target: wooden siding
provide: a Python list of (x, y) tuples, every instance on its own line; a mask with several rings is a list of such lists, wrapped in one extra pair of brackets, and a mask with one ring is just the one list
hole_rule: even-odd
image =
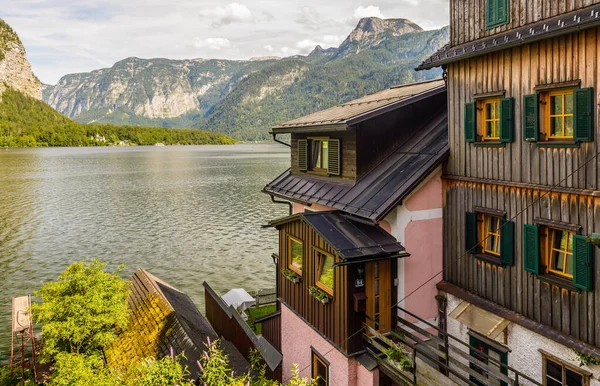
[[(334, 256), (336, 263), (340, 261), (331, 247), (311, 228), (301, 220), (281, 225), (279, 229), (279, 253), (280, 259), (278, 273), (278, 297), (309, 323), (325, 337), (347, 353), (352, 353), (357, 341), (360, 346), (360, 334), (349, 344), (347, 338), (359, 328), (360, 322), (356, 323), (350, 320), (352, 294), (349, 294), (349, 283), (353, 283), (353, 278), (348, 278), (348, 267), (336, 267), (334, 273), (334, 296), (328, 304), (323, 304), (308, 293), (308, 287), (315, 286), (316, 276), (316, 258), (312, 247), (316, 247)], [(281, 270), (287, 268), (287, 238), (288, 234), (303, 241), (303, 259), (302, 282), (295, 284), (282, 275)]]
[[(596, 304), (600, 296), (600, 264), (595, 264), (593, 277), (595, 284), (593, 292), (568, 290), (542, 281), (536, 276), (525, 271), (523, 267), (523, 223), (533, 224), (534, 217), (581, 225), (581, 235), (600, 232), (600, 197), (561, 192), (554, 192), (547, 194), (547, 190), (495, 185), (486, 183), (444, 180), (445, 202), (444, 217), (445, 259), (448, 267), (444, 275), (445, 280), (518, 313), (593, 345), (600, 346), (600, 303)], [(504, 268), (479, 260), (465, 251), (465, 212), (472, 211), (475, 206), (506, 211), (508, 220), (523, 212), (515, 220), (515, 265)]]
[(274, 348), (281, 352), (281, 316), (277, 315), (266, 320), (261, 323), (262, 329), (262, 333), (263, 337), (272, 344)]
[(583, 8), (600, 2), (599, 0), (509, 0), (510, 19), (508, 24), (487, 30), (485, 22), (485, 5), (487, 0), (451, 0), (450, 5), (450, 40), (453, 46), (486, 37), (512, 29), (524, 26), (529, 24)]
[(307, 174), (299, 170), (298, 165), (298, 139), (305, 139), (309, 137), (328, 137), (334, 139), (339, 139), (341, 143), (340, 155), (341, 159), (341, 172), (340, 177), (346, 179), (356, 180), (357, 171), (356, 168), (356, 133), (355, 129), (350, 131), (342, 132), (328, 132), (305, 134), (292, 134), (291, 141), (291, 170), (293, 174)]
[[(546, 185), (558, 184), (563, 187), (583, 189), (600, 189), (600, 168), (593, 159), (600, 143), (600, 136), (597, 131), (598, 113), (595, 117), (595, 142), (581, 142), (579, 148), (559, 148), (541, 147), (537, 144), (523, 141), (522, 128), (522, 95), (532, 94), (537, 85), (581, 80), (581, 87), (594, 87), (595, 107), (599, 101), (600, 83), (600, 67), (598, 63), (600, 48), (600, 29), (594, 28), (575, 33), (455, 63), (448, 65), (449, 85), (448, 97), (449, 109), (449, 143), (451, 152), (446, 171), (450, 175)], [(473, 95), (506, 90), (506, 97), (515, 97), (515, 141), (507, 144), (506, 148), (478, 147), (474, 144), (465, 142), (464, 131), (464, 104), (473, 100)], [(587, 166), (577, 170), (588, 161)]]

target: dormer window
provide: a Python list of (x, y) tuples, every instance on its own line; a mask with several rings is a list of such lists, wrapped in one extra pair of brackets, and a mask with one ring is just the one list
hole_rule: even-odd
[(298, 161), (298, 170), (323, 175), (341, 175), (340, 140), (327, 137), (310, 137), (306, 139), (299, 139), (297, 147)]

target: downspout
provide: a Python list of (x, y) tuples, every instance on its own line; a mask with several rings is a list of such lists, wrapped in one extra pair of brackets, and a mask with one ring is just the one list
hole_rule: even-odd
[(293, 213), (293, 207), (292, 203), (288, 201), (284, 201), (276, 200), (274, 195), (270, 195), (272, 202), (278, 204), (287, 204), (289, 207), (289, 215), (291, 216)]
[(273, 138), (274, 141), (276, 142), (284, 145), (291, 148), (291, 144), (289, 144), (280, 140), (277, 139), (277, 134), (272, 132), (269, 133), (272, 134)]

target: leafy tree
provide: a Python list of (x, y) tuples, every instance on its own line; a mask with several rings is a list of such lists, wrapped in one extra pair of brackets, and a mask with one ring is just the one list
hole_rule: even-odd
[(119, 385), (118, 378), (111, 374), (105, 366), (103, 361), (100, 355), (86, 355), (75, 353), (60, 352), (56, 356), (52, 374), (46, 386), (87, 386), (91, 385), (98, 386), (115, 386)]
[(41, 297), (42, 303), (33, 305), (32, 310), (36, 321), (42, 324), (42, 331), (44, 339), (42, 355), (44, 360), (50, 360), (59, 353), (71, 353), (92, 355), (115, 340), (118, 332), (126, 327), (128, 320), (127, 300), (129, 292), (129, 282), (119, 276), (123, 267), (111, 273), (104, 270), (106, 264), (96, 260), (90, 263), (80, 262), (70, 265), (59, 277), (58, 281), (46, 283), (35, 295)]

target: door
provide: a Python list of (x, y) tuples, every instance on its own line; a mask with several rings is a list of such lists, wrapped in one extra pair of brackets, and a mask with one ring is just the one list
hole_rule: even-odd
[(392, 289), (391, 266), (391, 260), (383, 260), (365, 264), (365, 289), (367, 298), (366, 311), (367, 316), (381, 325), (376, 325), (367, 318), (367, 325), (381, 332), (387, 332), (386, 327), (391, 330), (392, 324)]

